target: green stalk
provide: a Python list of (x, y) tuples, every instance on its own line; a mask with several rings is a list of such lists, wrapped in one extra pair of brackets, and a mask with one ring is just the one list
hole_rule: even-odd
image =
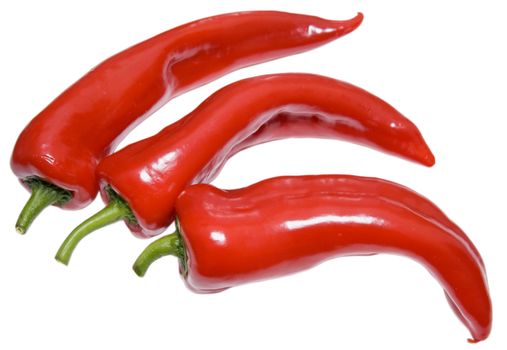
[(72, 196), (70, 192), (53, 184), (47, 182), (37, 177), (28, 177), (22, 181), (31, 188), (31, 196), (23, 208), (16, 222), (16, 231), (21, 234), (25, 234), (28, 229), (37, 216), (47, 207), (51, 205), (62, 205), (71, 199)]
[(180, 235), (178, 231), (160, 238), (148, 245), (142, 253), (138, 257), (133, 266), (133, 270), (139, 277), (143, 277), (151, 264), (162, 257), (169, 255), (176, 256), (180, 261), (183, 275), (186, 275), (186, 258), (185, 249)]
[(127, 219), (130, 222), (136, 223), (136, 220), (129, 206), (120, 196), (110, 189), (107, 189), (110, 201), (108, 205), (104, 208), (83, 222), (70, 233), (60, 247), (55, 257), (56, 260), (66, 265), (68, 265), (70, 259), (73, 252), (80, 241), (89, 234), (101, 228), (123, 219)]

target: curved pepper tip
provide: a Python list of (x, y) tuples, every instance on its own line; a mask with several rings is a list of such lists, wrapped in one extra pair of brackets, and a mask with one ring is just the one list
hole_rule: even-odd
[(355, 20), (358, 22), (359, 25), (364, 19), (364, 16), (362, 12), (357, 12), (356, 16), (352, 19)]
[(407, 146), (405, 150), (405, 155), (411, 160), (428, 167), (432, 167), (436, 162), (435, 157), (430, 148), (421, 136), (416, 137), (416, 141)]
[(327, 24), (331, 24), (334, 30), (335, 35), (342, 36), (350, 33), (356, 30), (361, 24), (364, 18), (363, 14), (361, 12), (357, 12), (355, 16), (349, 19), (345, 20), (326, 20)]
[(430, 167), (434, 166), (436, 162), (435, 158), (432, 152), (428, 149), (428, 154), (424, 157), (423, 162), (424, 165)]
[(476, 344), (483, 341), (484, 340), (488, 337), (489, 333), (484, 336), (478, 337), (479, 338), (474, 337), (470, 338), (467, 339), (467, 342), (471, 344)]
[(491, 330), (491, 318), (490, 321), (486, 326), (476, 329), (477, 330), (471, 332), (472, 334), (473, 335), (469, 338), (467, 340), (468, 343), (475, 344), (481, 342), (485, 340), (489, 337)]
[[(363, 22), (364, 18), (364, 16), (362, 12), (358, 12), (354, 17), (346, 21), (350, 26), (348, 31), (345, 33), (348, 33), (354, 30)], [(342, 22), (344, 21), (340, 21), (338, 22)]]

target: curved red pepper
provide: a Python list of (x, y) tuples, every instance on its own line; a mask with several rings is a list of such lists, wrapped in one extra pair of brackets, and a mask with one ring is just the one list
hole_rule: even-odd
[(103, 197), (107, 201), (112, 188), (114, 200), (105, 209), (86, 221), (71, 233), (58, 252), (57, 259), (66, 264), (78, 241), (93, 230), (122, 218), (126, 218), (131, 230), (138, 236), (147, 237), (161, 233), (173, 221), (173, 210), (176, 199), (183, 189), (192, 184), (212, 181), (229, 157), (241, 150), (256, 144), (289, 137), (316, 137), (348, 140), (416, 161), (429, 166), (434, 164), (434, 158), (416, 126), (388, 104), (377, 97), (353, 85), (326, 77), (308, 74), (286, 73), (249, 78), (232, 84), (218, 91), (187, 116), (153, 136), (133, 144), (103, 159), (96, 169), (101, 183)]
[(134, 232), (149, 236), (160, 233), (171, 223), (174, 203), (180, 192), (189, 185), (213, 180), (229, 157), (241, 150), (256, 144), (289, 137), (315, 137), (341, 139), (368, 146), (428, 165), (434, 165), (434, 158), (416, 127), (391, 106), (366, 91), (347, 83), (326, 77), (309, 74), (287, 73), (248, 78), (225, 87), (214, 94), (178, 123), (167, 128), (153, 136), (129, 146), (107, 157), (99, 164), (97, 171), (102, 187), (109, 185), (129, 204), (139, 224), (131, 226)]
[[(227, 14), (203, 19), (177, 27), (134, 46), (108, 59), (97, 66), (66, 90), (29, 123), (18, 138), (13, 152), (11, 164), (12, 169), (25, 185), (41, 192), (46, 196), (48, 191), (63, 194), (63, 198), (38, 196), (27, 210), (33, 216), (32, 210), (41, 211), (46, 205), (55, 204), (72, 209), (81, 208), (90, 203), (97, 193), (98, 185), (95, 174), (96, 165), (105, 156), (110, 153), (131, 129), (173, 97), (239, 68), (298, 53), (323, 45), (356, 29), (362, 21), (362, 13), (347, 21), (327, 20), (311, 16), (269, 11), (258, 11)], [(25, 231), (33, 218), (23, 218), (17, 227), (21, 234)]]
[(285, 275), (309, 268), (331, 258), (343, 256), (387, 253), (407, 256), (424, 265), (442, 286), (452, 307), (470, 331), (475, 342), (487, 338), (491, 328), (492, 310), (484, 267), (481, 257), (468, 237), (430, 201), (405, 187), (380, 179), (338, 175), (283, 177), (266, 180), (242, 189), (224, 191), (205, 184), (191, 186), (182, 192), (176, 204), (177, 231), (150, 244), (134, 264), (135, 272), (143, 276), (151, 263), (162, 256), (170, 254), (180, 257), (180, 270), (188, 287), (197, 292), (215, 292), (246, 283)]

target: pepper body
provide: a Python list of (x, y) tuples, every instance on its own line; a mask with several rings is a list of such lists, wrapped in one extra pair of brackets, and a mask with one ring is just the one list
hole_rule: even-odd
[(473, 342), (487, 338), (491, 328), (492, 311), (484, 266), (479, 254), (467, 236), (430, 201), (405, 187), (380, 179), (333, 175), (283, 177), (270, 179), (242, 189), (232, 190), (220, 190), (212, 186), (203, 184), (191, 186), (180, 195), (176, 205), (178, 229), (185, 250), (184, 259), (179, 261), (182, 274), (189, 288), (200, 293), (216, 292), (245, 283), (282, 276), (304, 270), (335, 257), (384, 253), (401, 255), (411, 258), (425, 266), (442, 286), (453, 309), (472, 334)]
[(305, 51), (322, 45), (354, 30), (362, 21), (361, 13), (349, 21), (333, 21), (311, 16), (268, 11), (227, 14), (203, 19), (177, 27), (138, 44), (108, 59), (94, 68), (60, 95), (29, 123), (19, 136), (12, 155), (11, 168), (21, 180), (37, 177), (71, 192), (72, 197), (61, 206), (73, 209), (84, 207), (97, 195), (98, 185), (95, 173), (96, 166), (103, 157), (110, 153), (131, 129), (173, 97), (242, 67)]
[[(228, 158), (243, 149), (263, 142), (292, 137), (311, 137), (347, 140), (406, 158), (430, 166), (434, 163), (434, 158), (416, 126), (391, 106), (377, 97), (353, 85), (326, 77), (310, 74), (288, 73), (249, 78), (232, 84), (218, 91), (187, 116), (153, 136), (128, 146), (104, 159), (96, 169), (102, 188), (110, 186), (128, 203), (139, 225), (128, 225), (134, 233), (141, 236), (152, 236), (164, 230), (173, 220), (174, 203), (181, 190), (192, 184), (211, 181), (218, 173)], [(107, 193), (103, 190), (103, 197), (107, 201)]]

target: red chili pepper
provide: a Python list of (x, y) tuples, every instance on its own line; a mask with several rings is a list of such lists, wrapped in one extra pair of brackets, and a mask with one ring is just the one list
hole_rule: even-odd
[(99, 189), (95, 173), (96, 166), (102, 158), (110, 153), (131, 129), (173, 97), (206, 83), (236, 69), (309, 50), (338, 38), (356, 29), (362, 21), (362, 13), (347, 21), (326, 20), (317, 17), (279, 12), (262, 11), (233, 13), (203, 19), (180, 26), (138, 44), (108, 59), (93, 69), (60, 95), (27, 125), (19, 137), (12, 155), (11, 168), (25, 186), (32, 190), (32, 196), (20, 216), (15, 228), (23, 234), (37, 215), (46, 207), (53, 204), (70, 209), (82, 208), (92, 201)]
[(424, 265), (442, 286), (453, 309), (472, 334), (473, 342), (484, 340), (491, 333), (492, 309), (484, 266), (481, 257), (468, 237), (429, 200), (405, 187), (380, 179), (338, 175), (283, 177), (266, 180), (245, 188), (225, 191), (203, 184), (191, 186), (181, 193), (176, 204), (177, 231), (150, 244), (134, 263), (134, 271), (142, 277), (152, 262), (165, 255), (176, 255), (179, 259), (181, 275), (191, 290), (202, 293), (217, 292), (242, 284), (290, 274), (312, 267), (328, 259), (343, 256), (385, 253), (407, 256)]
[(101, 183), (103, 197), (108, 206), (76, 228), (68, 237), (57, 254), (56, 259), (66, 264), (79, 240), (94, 230), (121, 219), (125, 219), (131, 230), (138, 236), (147, 237), (161, 233), (173, 220), (174, 202), (183, 189), (192, 184), (212, 181), (229, 157), (245, 148), (268, 141), (291, 137), (313, 137), (342, 139), (375, 148), (431, 166), (435, 159), (416, 126), (385, 102), (364, 90), (344, 82), (321, 76), (308, 74), (286, 73), (249, 78), (232, 84), (218, 91), (187, 116), (153, 136), (133, 144), (105, 158), (98, 166), (97, 173)]

